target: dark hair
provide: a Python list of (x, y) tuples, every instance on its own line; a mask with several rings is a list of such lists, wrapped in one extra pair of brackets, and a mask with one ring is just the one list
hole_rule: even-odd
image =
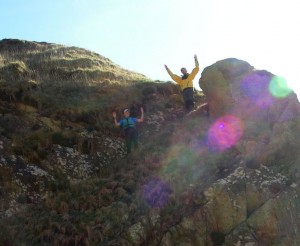
[(184, 74), (180, 77), (184, 80), (188, 78), (189, 74), (190, 73), (186, 73)]

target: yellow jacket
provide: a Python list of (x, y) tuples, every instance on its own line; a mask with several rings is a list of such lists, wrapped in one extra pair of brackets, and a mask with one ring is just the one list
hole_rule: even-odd
[(175, 82), (180, 85), (180, 87), (182, 91), (187, 88), (192, 87), (193, 87), (193, 80), (199, 71), (199, 64), (197, 59), (195, 59), (195, 67), (192, 71), (188, 76), (186, 79), (182, 79), (181, 77), (177, 75), (172, 73), (170, 69), (167, 67), (166, 69), (168, 73)]

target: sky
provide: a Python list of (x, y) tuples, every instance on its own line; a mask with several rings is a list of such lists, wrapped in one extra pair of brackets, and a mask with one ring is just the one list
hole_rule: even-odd
[(175, 73), (180, 75), (180, 67), (186, 67), (189, 72), (194, 68), (194, 53), (198, 56), (200, 71), (193, 82), (198, 88), (198, 81), (204, 68), (220, 60), (232, 57), (246, 61), (256, 68), (267, 70), (276, 75), (284, 77), (291, 88), (300, 96), (300, 74), (299, 69), (300, 45), (300, 0), (294, 0), (138, 0), (0, 0), (1, 7), (0, 14), (0, 39), (13, 38), (31, 41), (54, 43), (88, 49), (108, 58), (125, 69), (141, 73), (154, 80), (167, 81), (171, 80), (164, 67), (164, 63)]

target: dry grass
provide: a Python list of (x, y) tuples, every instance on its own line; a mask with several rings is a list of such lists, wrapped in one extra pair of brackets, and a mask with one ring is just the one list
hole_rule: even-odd
[[(110, 98), (116, 98), (121, 90), (127, 97), (131, 94), (128, 90), (124, 93), (124, 89), (128, 86), (149, 81), (146, 77), (140, 74), (123, 69), (108, 59), (100, 55), (80, 48), (42, 43), (30, 42), (15, 40), (4, 40), (0, 46), (1, 63), (0, 64), (0, 83), (1, 97), (3, 100), (14, 101), (21, 100), (31, 106), (38, 108), (39, 113), (43, 115), (60, 114), (67, 112), (67, 114), (78, 115), (92, 111), (93, 113), (100, 108), (106, 108), (111, 102)], [(137, 99), (137, 95), (129, 98)], [(128, 104), (133, 103), (129, 100)]]
[[(132, 108), (132, 113), (139, 114), (139, 107), (144, 106), (146, 114), (156, 114), (159, 110), (163, 114), (172, 115), (171, 110), (182, 109), (182, 99), (177, 86), (171, 83), (149, 81), (145, 76), (121, 68), (106, 58), (92, 52), (74, 47), (65, 47), (60, 45), (13, 40), (0, 43), (0, 113), (4, 114), (0, 119), (0, 128), (13, 143), (12, 153), (25, 159), (30, 163), (43, 167), (49, 150), (53, 144), (70, 147), (79, 146), (85, 150), (79, 131), (94, 132), (98, 136), (120, 136), (120, 130), (113, 127), (111, 112), (116, 110), (120, 119), (124, 107)], [(48, 182), (45, 187), (49, 192), (42, 203), (32, 207), (27, 200), (27, 194), (19, 194), (17, 201), (18, 205), (29, 206), (30, 209), (22, 211), (16, 216), (0, 221), (0, 245), (117, 245), (130, 245), (128, 235), (123, 234), (126, 228), (136, 222), (137, 216), (149, 208), (139, 198), (138, 183), (157, 170), (160, 164), (159, 157), (166, 149), (174, 129), (172, 124), (158, 136), (151, 134), (144, 148), (128, 161), (122, 160), (102, 170), (101, 177), (87, 180), (78, 184), (70, 184), (65, 175), (58, 168), (51, 172), (54, 182)], [(12, 184), (1, 191), (15, 191), (19, 188)], [(168, 217), (168, 211), (175, 211), (180, 204), (176, 203), (175, 207), (168, 207), (165, 213)], [(146, 159), (145, 164), (135, 162)], [(154, 155), (144, 155), (152, 150)], [(153, 145), (153, 141), (160, 144)]]

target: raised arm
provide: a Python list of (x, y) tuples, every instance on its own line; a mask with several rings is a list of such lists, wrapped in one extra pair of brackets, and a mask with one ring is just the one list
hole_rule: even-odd
[(166, 70), (171, 77), (173, 74), (170, 69), (169, 69), (167, 65), (164, 65)]
[(189, 76), (190, 79), (193, 80), (199, 71), (199, 63), (197, 57), (197, 55), (194, 55), (195, 64), (195, 68), (194, 68)]
[(114, 112), (112, 113), (114, 120), (115, 127), (116, 126), (120, 126), (120, 123), (117, 122), (116, 116), (116, 112)]
[(172, 73), (170, 69), (169, 69), (167, 65), (165, 65), (165, 67), (167, 71), (170, 76), (176, 83), (180, 83), (182, 81), (181, 77)]
[(138, 122), (143, 122), (144, 118), (144, 112), (143, 107), (140, 108), (141, 112), (141, 116), (138, 120)]
[(199, 64), (196, 53), (194, 56), (195, 64), (196, 67), (199, 67)]

